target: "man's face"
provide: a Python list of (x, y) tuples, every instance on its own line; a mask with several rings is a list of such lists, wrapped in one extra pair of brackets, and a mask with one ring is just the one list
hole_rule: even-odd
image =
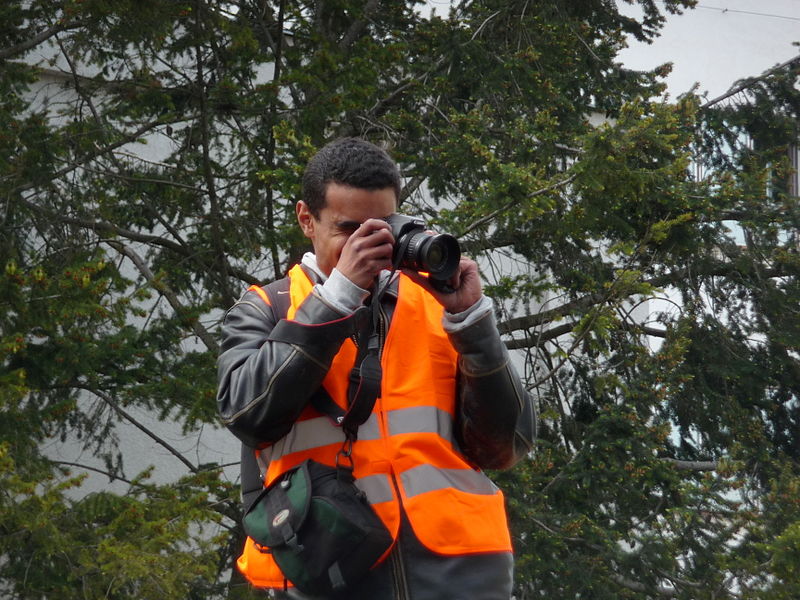
[(303, 201), (298, 202), (296, 209), (298, 220), (303, 232), (312, 242), (318, 265), (327, 276), (337, 264), (343, 248), (347, 240), (362, 223), (371, 218), (383, 219), (396, 211), (396, 196), (393, 187), (377, 190), (366, 190), (330, 182), (326, 188), (325, 205), (320, 211), (318, 219), (314, 218)]

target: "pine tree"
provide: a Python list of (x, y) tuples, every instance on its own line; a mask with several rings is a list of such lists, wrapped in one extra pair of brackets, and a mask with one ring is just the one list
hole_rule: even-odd
[[(306, 248), (293, 219), (303, 165), (316, 148), (336, 136), (359, 135), (386, 146), (400, 163), (405, 182), (400, 209), (458, 236), (466, 253), (478, 258), (506, 340), (540, 409), (540, 438), (534, 454), (510, 472), (493, 474), (507, 493), (517, 556), (516, 598), (796, 598), (800, 537), (798, 504), (798, 198), (788, 151), (797, 141), (798, 66), (795, 62), (742, 84), (727, 98), (705, 104), (691, 93), (669, 103), (660, 98), (668, 65), (645, 73), (626, 71), (616, 58), (626, 39), (652, 40), (667, 13), (690, 8), (692, 0), (638, 1), (644, 16), (636, 21), (602, 0), (464, 0), (442, 14), (422, 15), (418, 2), (274, 2), (12, 0), (0, 6), (0, 407), (0, 590), (13, 598), (214, 598), (250, 595), (232, 566), (241, 544), (238, 492), (217, 466), (180, 455), (186, 472), (174, 482), (155, 483), (149, 472), (130, 473), (114, 442), (139, 409), (190, 432), (215, 423), (215, 365), (220, 317), (246, 286), (279, 278)], [(86, 466), (58, 464), (43, 449), (50, 440), (77, 435), (126, 491), (81, 492)]]

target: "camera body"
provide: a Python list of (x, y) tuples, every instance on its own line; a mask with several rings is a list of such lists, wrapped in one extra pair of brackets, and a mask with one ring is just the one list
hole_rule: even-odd
[(434, 234), (426, 230), (426, 226), (422, 220), (402, 214), (392, 214), (384, 219), (391, 227), (395, 242), (393, 254), (393, 263), (399, 267), (411, 269), (428, 273), (430, 281), (436, 287), (437, 282), (442, 284), (451, 278), (457, 271), (461, 255), (458, 240), (453, 236), (446, 234)]

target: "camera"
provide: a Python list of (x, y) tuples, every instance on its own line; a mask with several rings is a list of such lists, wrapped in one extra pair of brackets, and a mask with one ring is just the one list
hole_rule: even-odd
[(427, 272), (432, 284), (436, 287), (450, 279), (458, 269), (461, 254), (459, 244), (456, 238), (447, 234), (434, 234), (427, 231), (424, 222), (419, 219), (400, 214), (392, 214), (384, 219), (391, 227), (395, 242), (393, 254), (393, 264), (418, 271)]

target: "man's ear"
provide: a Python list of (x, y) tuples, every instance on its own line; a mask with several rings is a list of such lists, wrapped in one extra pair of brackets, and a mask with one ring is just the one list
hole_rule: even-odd
[(296, 203), (296, 214), (298, 222), (303, 233), (307, 237), (313, 239), (315, 230), (315, 222), (316, 220), (310, 211), (307, 205), (304, 201), (301, 200)]

